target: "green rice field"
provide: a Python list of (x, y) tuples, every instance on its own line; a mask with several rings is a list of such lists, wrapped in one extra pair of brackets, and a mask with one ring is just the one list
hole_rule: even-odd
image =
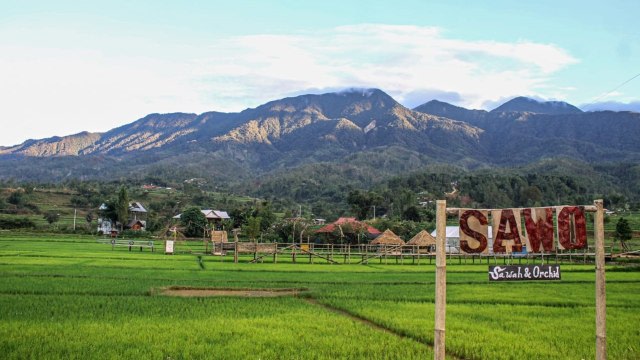
[[(313, 264), (292, 263), (283, 256), (276, 263), (248, 263), (248, 256), (235, 265), (230, 257), (198, 256), (187, 253), (166, 256), (160, 249), (129, 252), (126, 247), (114, 248), (91, 237), (22, 234), (0, 232), (0, 359), (426, 359), (433, 358), (434, 293), (435, 266), (429, 263), (396, 265), (372, 262), (368, 265), (329, 264), (319, 259)], [(459, 264), (456, 259), (447, 266), (446, 352), (450, 359), (593, 359), (595, 355), (595, 306), (594, 265), (562, 264), (562, 281), (494, 283), (488, 281), (487, 264)], [(628, 264), (607, 266), (607, 350), (609, 359), (640, 359), (640, 268)], [(295, 289), (297, 294), (273, 297), (246, 296), (174, 297), (163, 294), (163, 290), (171, 287), (231, 289)]]

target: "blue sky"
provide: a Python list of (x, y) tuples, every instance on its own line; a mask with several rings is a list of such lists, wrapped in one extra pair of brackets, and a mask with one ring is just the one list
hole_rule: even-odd
[(282, 97), (352, 88), (380, 88), (410, 108), (435, 98), (469, 108), (491, 109), (514, 96), (522, 95), (551, 100), (562, 100), (589, 109), (640, 110), (640, 76), (620, 87), (622, 83), (640, 73), (640, 26), (636, 19), (640, 9), (639, 1), (331, 1), (27, 1), (0, 0), (0, 94), (5, 126), (0, 135), (0, 145), (10, 146), (31, 138), (69, 135), (82, 131), (104, 131), (133, 121), (149, 113), (224, 111), (239, 111)]

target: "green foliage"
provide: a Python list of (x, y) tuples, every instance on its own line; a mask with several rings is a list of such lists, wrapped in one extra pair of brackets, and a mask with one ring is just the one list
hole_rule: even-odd
[(55, 211), (48, 211), (43, 217), (50, 225), (59, 221), (60, 217), (60, 214)]
[(418, 207), (414, 205), (411, 205), (404, 211), (402, 215), (402, 219), (405, 220), (416, 222), (420, 222), (421, 220), (421, 215), (420, 211)]
[(25, 217), (26, 218), (10, 218), (0, 217), (0, 229), (31, 229), (36, 227), (35, 223), (29, 219)]
[(254, 240), (260, 235), (261, 227), (261, 223), (262, 219), (259, 217), (250, 217), (247, 221), (247, 225), (243, 227), (243, 230), (249, 239)]
[(180, 223), (185, 228), (183, 232), (185, 236), (190, 237), (201, 237), (203, 236), (208, 225), (207, 220), (205, 216), (198, 207), (190, 207), (183, 212), (180, 217)]
[(627, 241), (632, 239), (632, 235), (633, 233), (628, 221), (624, 218), (620, 218), (617, 223), (616, 225), (616, 229), (614, 234), (614, 238), (617, 240), (622, 241)]
[(268, 230), (277, 219), (276, 215), (273, 211), (270, 203), (265, 201), (259, 206), (254, 210), (253, 215), (255, 217), (260, 218), (260, 231), (264, 231)]
[(352, 211), (356, 214), (356, 218), (360, 220), (364, 220), (368, 218), (368, 214), (373, 215), (373, 209), (374, 205), (379, 207), (382, 202), (382, 199), (380, 195), (374, 192), (369, 191), (353, 190), (347, 196), (347, 202), (351, 207)]
[(127, 222), (129, 218), (129, 203), (130, 203), (128, 194), (127, 190), (125, 186), (121, 186), (116, 200), (114, 204), (115, 212), (117, 217), (117, 221), (119, 221), (121, 225), (121, 230), (123, 230), (124, 226)]
[(7, 202), (13, 205), (14, 205), (18, 206), (23, 204), (24, 200), (24, 196), (23, 192), (19, 191), (13, 191), (9, 196), (7, 199)]

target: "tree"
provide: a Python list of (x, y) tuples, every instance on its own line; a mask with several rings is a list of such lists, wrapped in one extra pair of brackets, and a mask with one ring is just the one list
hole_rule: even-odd
[(261, 229), (261, 223), (262, 219), (259, 217), (250, 217), (247, 222), (247, 224), (244, 228), (245, 233), (246, 233), (249, 238), (250, 239), (255, 241), (255, 239), (259, 236)]
[(129, 199), (127, 191), (125, 187), (126, 186), (122, 186), (119, 191), (117, 199), (115, 203), (115, 210), (117, 218), (121, 225), (121, 230), (125, 229), (124, 228), (124, 224), (128, 221), (129, 213)]
[(94, 218), (92, 213), (90, 212), (86, 215), (85, 219), (87, 223), (87, 230), (89, 230), (91, 229), (91, 225)]
[(402, 216), (402, 219), (416, 222), (420, 222), (421, 221), (421, 217), (420, 210), (414, 205), (407, 207)]
[(23, 193), (20, 191), (15, 191), (11, 193), (7, 200), (9, 203), (17, 206), (22, 204), (24, 201)]
[(265, 231), (269, 229), (276, 220), (276, 216), (271, 209), (271, 205), (267, 202), (263, 202), (262, 205), (257, 208), (254, 212), (253, 217), (261, 218), (260, 226), (260, 230)]
[(50, 225), (54, 223), (59, 221), (60, 216), (59, 213), (58, 213), (54, 211), (50, 211), (46, 213), (45, 214), (43, 217)]
[(347, 203), (351, 206), (352, 210), (356, 215), (357, 219), (363, 220), (367, 218), (369, 213), (371, 213), (374, 205), (379, 206), (382, 202), (382, 197), (378, 194), (374, 192), (366, 192), (358, 190), (354, 190), (349, 193), (347, 197)]
[(540, 203), (543, 197), (541, 190), (537, 186), (533, 185), (534, 186), (529, 186), (523, 187), (520, 191), (521, 204), (527, 206), (531, 206)]
[(208, 224), (207, 220), (205, 216), (198, 207), (190, 207), (183, 212), (180, 217), (180, 223), (185, 228), (183, 232), (185, 236), (190, 237), (198, 237), (202, 236), (205, 232)]
[(620, 241), (621, 245), (624, 250), (628, 250), (625, 241), (632, 239), (632, 230), (628, 222), (625, 218), (620, 218), (617, 223), (615, 232), (614, 237), (615, 239)]

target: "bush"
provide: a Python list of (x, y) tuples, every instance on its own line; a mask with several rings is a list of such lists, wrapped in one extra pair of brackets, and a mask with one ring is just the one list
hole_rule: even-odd
[(0, 218), (0, 229), (16, 229), (27, 228), (32, 229), (36, 227), (35, 223), (27, 218)]

